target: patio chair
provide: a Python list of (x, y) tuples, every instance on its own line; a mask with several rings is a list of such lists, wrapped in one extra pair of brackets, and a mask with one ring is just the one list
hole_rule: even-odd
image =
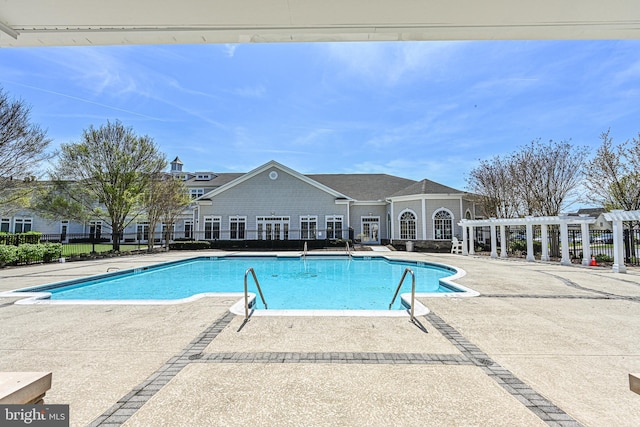
[(459, 241), (456, 237), (452, 237), (452, 242), (451, 253), (454, 254), (462, 254), (463, 248), (463, 242)]

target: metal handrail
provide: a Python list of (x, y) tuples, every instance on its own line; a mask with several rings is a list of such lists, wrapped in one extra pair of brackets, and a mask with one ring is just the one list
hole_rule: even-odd
[(307, 243), (305, 240), (303, 250), (303, 258), (306, 258), (307, 252)]
[(258, 280), (254, 270), (252, 267), (251, 267), (246, 270), (244, 277), (244, 288), (245, 310), (245, 322), (248, 321), (249, 315), (248, 292), (247, 277), (250, 272), (253, 277), (254, 281), (259, 292), (259, 294), (266, 309), (268, 308), (265, 300)]
[(346, 251), (349, 257), (351, 257), (351, 251), (350, 246), (348, 240), (346, 243)]
[(410, 312), (410, 321), (414, 323), (414, 318), (415, 296), (415, 274), (410, 268), (406, 268), (404, 271), (396, 290), (392, 300), (389, 306), (389, 310), (390, 310), (399, 292), (404, 280), (406, 277), (407, 273), (410, 273), (412, 277), (411, 305)]

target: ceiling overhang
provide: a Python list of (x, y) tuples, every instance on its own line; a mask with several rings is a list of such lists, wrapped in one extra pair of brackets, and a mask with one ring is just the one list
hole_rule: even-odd
[(162, 0), (28, 0), (0, 0), (0, 47), (87, 45), (231, 43), (276, 42), (385, 41), (430, 40), (458, 40), (619, 39), (640, 39), (640, 2), (636, 0), (463, 0), (191, 0), (172, 1)]

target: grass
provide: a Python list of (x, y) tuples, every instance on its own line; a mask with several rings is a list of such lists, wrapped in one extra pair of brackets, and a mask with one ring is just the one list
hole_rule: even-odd
[[(83, 243), (77, 244), (64, 244), (63, 247), (62, 256), (66, 257), (74, 255), (91, 253), (93, 250), (97, 253), (108, 252), (113, 250), (113, 245), (109, 243), (110, 244), (97, 244), (93, 245), (89, 243), (85, 244)], [(147, 246), (146, 244), (142, 245), (120, 244), (120, 251), (123, 252), (146, 248)]]

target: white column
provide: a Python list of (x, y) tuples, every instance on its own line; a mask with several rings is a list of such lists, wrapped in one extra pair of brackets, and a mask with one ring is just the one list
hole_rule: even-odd
[(500, 252), (501, 250), (500, 257), (502, 258), (506, 258), (508, 257), (507, 250), (507, 241), (506, 230), (506, 226), (502, 224), (501, 226), (500, 224)]
[(422, 197), (422, 202), (421, 206), (422, 212), (421, 214), (422, 218), (422, 240), (427, 240), (427, 229), (426, 208), (426, 199)]
[[(533, 246), (533, 224), (529, 221), (525, 224), (526, 229), (526, 233), (527, 253), (526, 260), (532, 262), (530, 261), (535, 261)], [(529, 219), (533, 219), (530, 216)]]
[(491, 224), (490, 226), (491, 234), (491, 258), (496, 258), (498, 257), (497, 252), (497, 244), (496, 240), (497, 240), (496, 232), (496, 228), (495, 224)]
[(561, 221), (560, 226), (561, 250), (561, 265), (571, 265), (571, 261), (569, 256), (568, 235), (568, 227), (566, 221)]
[(542, 249), (541, 260), (544, 261), (548, 261), (550, 260), (549, 251), (548, 228), (547, 224), (541, 224), (541, 241)]
[[(391, 227), (390, 234), (390, 241), (392, 244), (395, 237), (394, 232), (396, 219), (394, 213), (394, 205), (392, 201), (390, 205), (391, 222), (390, 227)], [(350, 217), (349, 204), (347, 204), (347, 208), (348, 216)], [(348, 221), (350, 222), (350, 219)], [(349, 225), (350, 228), (350, 223)]]
[(589, 266), (591, 259), (591, 254), (589, 234), (589, 224), (584, 221), (581, 225), (581, 238), (582, 250), (583, 254), (582, 265)]
[(463, 243), (462, 248), (462, 254), (466, 256), (467, 255), (469, 254), (468, 249), (468, 245), (467, 226), (463, 223), (461, 224), (462, 232), (462, 239)]
[(623, 232), (623, 222), (617, 219), (613, 221), (613, 233), (614, 255), (614, 263), (612, 267), (612, 271), (616, 273), (626, 273), (626, 267), (624, 263), (624, 255)]
[(469, 228), (469, 244), (468, 251), (470, 255), (474, 255), (475, 254), (474, 241), (475, 231), (474, 233), (474, 228), (475, 227), (471, 226)]

